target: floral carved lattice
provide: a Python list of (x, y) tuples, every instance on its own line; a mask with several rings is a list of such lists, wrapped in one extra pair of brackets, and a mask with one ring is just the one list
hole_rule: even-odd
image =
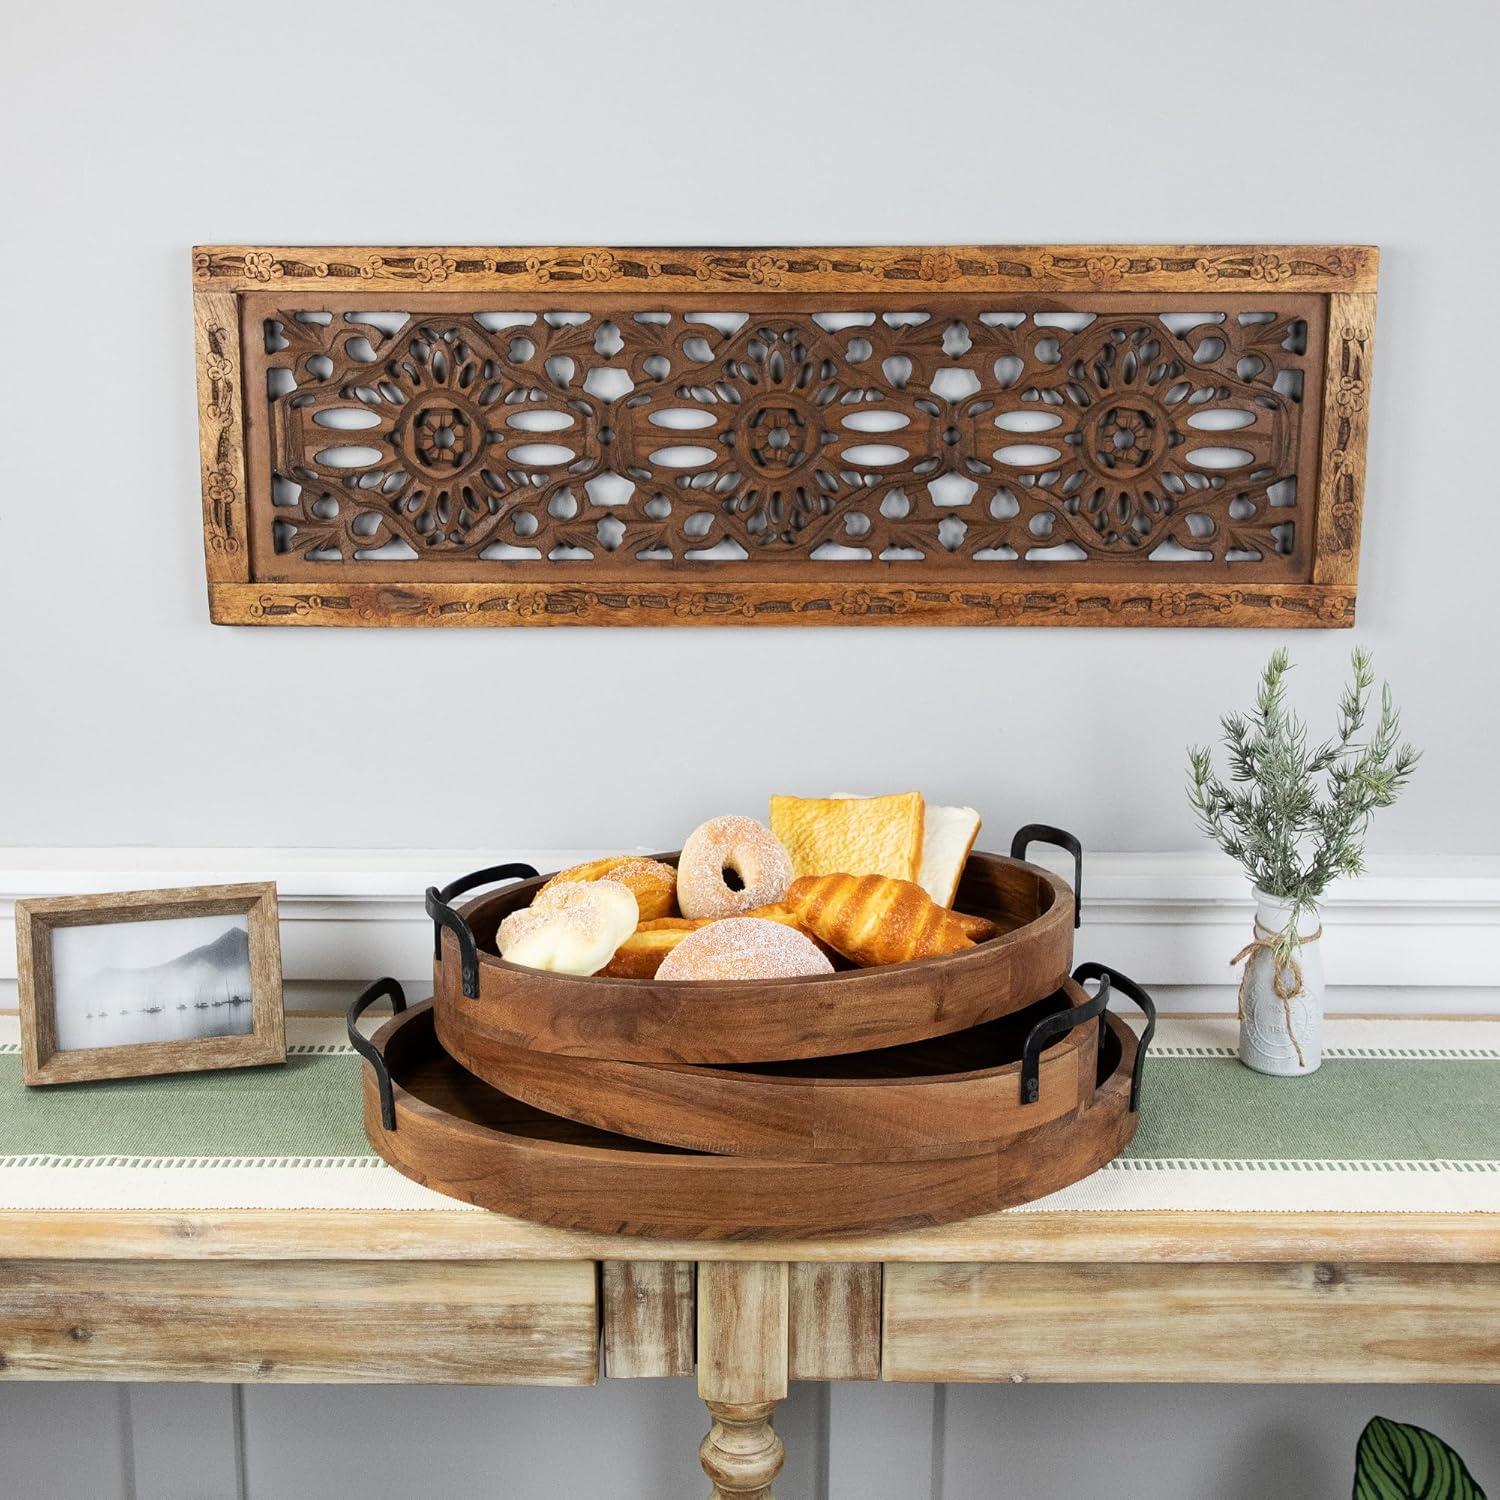
[(485, 573), (553, 576), (561, 565), (607, 562), (615, 578), (672, 567), (740, 577), (778, 562), (805, 576), (846, 575), (857, 562), (890, 563), (898, 574), (994, 576), (1003, 562), (1031, 571), (1062, 563), (1179, 579), (1196, 566), (1247, 578), (1292, 578), (1306, 548), (1317, 432), (1302, 418), (1322, 374), (1307, 296), (1239, 303), (1204, 298), (1178, 312), (1136, 295), (1072, 309), (948, 297), (896, 311), (736, 308), (728, 297), (698, 311), (589, 303), (589, 308), (367, 310), (330, 303), (289, 306), (268, 293), (254, 320), (268, 399), (270, 504), (257, 512), (276, 572), (313, 579), (339, 564), (366, 570), (423, 559)]

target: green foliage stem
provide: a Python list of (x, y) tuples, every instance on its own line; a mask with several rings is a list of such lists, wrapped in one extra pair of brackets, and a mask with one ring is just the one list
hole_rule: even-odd
[(1253, 711), (1226, 714), (1221, 721), (1228, 771), (1227, 781), (1216, 772), (1208, 746), (1190, 747), (1188, 796), (1204, 832), (1245, 869), (1256, 886), (1292, 905), (1287, 927), (1277, 940), (1278, 955), (1290, 957), (1301, 917), (1314, 909), (1330, 881), (1341, 876), (1356, 876), (1363, 872), (1364, 837), (1374, 809), (1391, 805), (1412, 774), (1421, 753), (1399, 738), (1400, 720), (1388, 684), (1381, 684), (1379, 717), (1368, 739), (1361, 739), (1369, 715), (1374, 678), (1370, 652), (1356, 648), (1352, 658), (1353, 677), (1340, 698), (1335, 736), (1311, 746), (1306, 723), (1285, 701), (1290, 658), (1282, 648), (1273, 653), (1260, 678)]

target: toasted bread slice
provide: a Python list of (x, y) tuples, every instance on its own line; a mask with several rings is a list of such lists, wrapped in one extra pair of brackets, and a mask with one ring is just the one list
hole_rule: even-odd
[(923, 836), (923, 799), (919, 791), (895, 795), (863, 798), (801, 798), (775, 795), (770, 802), (771, 829), (791, 854), (795, 876), (845, 873), (857, 875), (876, 874), (899, 879), (914, 879), (920, 867)]
[[(923, 845), (917, 878), (932, 900), (949, 907), (953, 905), (958, 883), (981, 826), (980, 815), (972, 808), (925, 803)], [(868, 800), (855, 793), (835, 792), (830, 797), (839, 800)]]
[(962, 873), (981, 827), (981, 816), (972, 808), (929, 804), (925, 805), (923, 843), (918, 882), (935, 903), (952, 908)]

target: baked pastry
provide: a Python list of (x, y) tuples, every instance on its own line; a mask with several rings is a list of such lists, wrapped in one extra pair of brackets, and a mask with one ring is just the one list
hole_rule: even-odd
[(912, 792), (893, 796), (804, 798), (773, 795), (770, 805), (771, 828), (790, 853), (796, 877), (844, 873), (914, 880), (919, 872), (923, 845), (924, 809), (922, 794)]
[(500, 924), (497, 940), (500, 955), (508, 961), (529, 968), (579, 975), (593, 975), (605, 966), (622, 943), (635, 931), (639, 915), (635, 896), (627, 886), (609, 879), (589, 882), (549, 882), (528, 907), (507, 916)]
[(561, 872), (541, 888), (542, 892), (559, 883), (585, 883), (607, 878), (626, 885), (635, 895), (642, 922), (677, 915), (676, 873), (669, 864), (643, 857), (617, 855), (572, 867)]
[(998, 934), (999, 929), (996, 923), (985, 917), (955, 911), (951, 914), (961, 928), (976, 944), (989, 940)]
[(821, 940), (806, 928), (795, 910), (784, 901), (756, 908), (744, 914), (748, 917), (769, 920), (795, 929), (811, 940), (830, 960), (841, 961), (841, 957), (835, 949)]
[[(837, 959), (842, 957), (836, 948), (824, 941), (805, 924), (801, 908), (794, 907), (788, 900), (752, 910), (745, 915), (779, 922), (796, 928), (811, 938), (829, 957)], [(950, 914), (962, 931), (977, 945), (998, 935), (999, 927), (988, 918), (954, 911)]]
[(688, 934), (706, 925), (709, 919), (689, 919), (677, 917), (643, 921), (618, 949), (599, 974), (603, 977), (640, 979), (653, 977), (664, 959)]
[(684, 844), (677, 871), (677, 899), (684, 918), (720, 918), (740, 915), (756, 907), (782, 900), (793, 877), (793, 866), (787, 851), (767, 827), (746, 816), (731, 815), (711, 819), (695, 829)]
[(664, 959), (654, 976), (660, 981), (764, 980), (833, 973), (832, 965), (808, 937), (790, 926), (760, 918), (741, 917), (714, 921), (685, 936)]
[(932, 901), (917, 883), (880, 876), (840, 874), (800, 878), (792, 883), (785, 904), (807, 930), (859, 966), (891, 964), (958, 951), (975, 945), (953, 913)]
[(917, 880), (933, 901), (945, 907), (952, 907), (960, 879), (981, 827), (981, 816), (972, 808), (926, 803), (924, 809), (923, 843)]

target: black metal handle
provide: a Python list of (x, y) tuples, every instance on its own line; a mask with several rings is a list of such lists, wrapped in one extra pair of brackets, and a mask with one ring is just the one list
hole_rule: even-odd
[(1080, 1025), (1101, 1016), (1108, 1005), (1110, 986), (1107, 978), (1102, 980), (1098, 992), (1084, 1005), (1072, 1006), (1045, 1016), (1032, 1026), (1023, 1045), (1020, 1079), (1020, 1101), (1023, 1106), (1038, 1102), (1040, 1057), (1045, 1048), (1060, 1037)]
[(481, 886), (505, 880), (535, 878), (539, 872), (529, 864), (515, 862), (481, 869), (459, 877), (443, 887), (428, 887), (425, 897), (425, 908), (434, 923), (434, 960), (441, 959), (441, 930), (445, 925), (454, 932), (459, 947), (462, 993), (468, 999), (478, 998), (478, 964), (477, 947), (471, 928), (450, 904), (454, 897)]
[(379, 1093), (382, 1125), (389, 1132), (396, 1128), (392, 1083), (385, 1061), (378, 1049), (357, 1029), (356, 1022), (368, 1008), (379, 1000), (388, 997), (391, 1001), (393, 1014), (405, 1012), (406, 1002), (403, 987), (395, 978), (384, 977), (371, 984), (349, 1005), (346, 1018), (348, 1036), (355, 1050), (369, 1062), (374, 1072)]
[(1013, 837), (1010, 854), (1012, 859), (1025, 860), (1028, 848), (1033, 841), (1049, 843), (1070, 853), (1073, 857), (1075, 869), (1073, 888), (1075, 900), (1075, 930), (1081, 926), (1083, 857), (1082, 845), (1075, 836), (1063, 829), (1050, 825), (1035, 823), (1022, 826)]
[(1146, 1024), (1138, 1040), (1137, 1053), (1132, 1075), (1130, 1106), (1131, 1112), (1138, 1111), (1145, 1058), (1155, 1030), (1157, 1013), (1153, 999), (1142, 986), (1118, 970), (1096, 961), (1086, 961), (1077, 966), (1072, 977), (1079, 984), (1091, 979), (1097, 979), (1123, 994), (1137, 1004), (1146, 1017)]

